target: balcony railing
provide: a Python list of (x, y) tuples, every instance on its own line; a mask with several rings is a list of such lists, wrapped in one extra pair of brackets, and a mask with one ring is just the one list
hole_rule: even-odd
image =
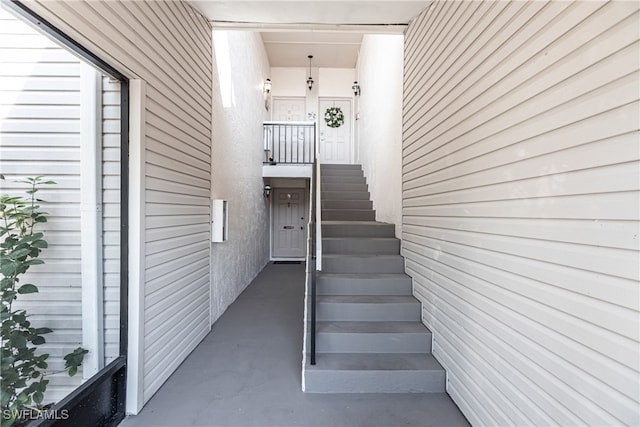
[(315, 122), (301, 121), (268, 121), (263, 123), (263, 140), (265, 157), (264, 163), (273, 165), (278, 164), (311, 164), (314, 162), (316, 149), (316, 137)]

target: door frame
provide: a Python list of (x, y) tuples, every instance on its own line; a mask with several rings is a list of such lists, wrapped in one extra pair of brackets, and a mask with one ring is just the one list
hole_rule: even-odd
[(350, 129), (348, 138), (349, 140), (349, 159), (347, 164), (353, 164), (355, 160), (354, 133), (355, 122), (354, 117), (354, 103), (352, 98), (346, 97), (323, 96), (318, 98), (318, 116), (317, 135), (318, 147), (320, 150), (320, 133), (322, 125), (320, 120), (324, 120), (324, 111), (322, 111), (320, 106), (322, 101), (348, 101), (350, 108), (350, 113), (348, 116), (348, 120), (350, 120)]
[[(310, 208), (309, 203), (309, 193), (310, 195), (308, 184), (303, 187), (292, 187), (286, 186), (273, 188), (273, 197), (270, 197), (270, 205), (269, 244), (270, 261), (297, 261), (305, 259), (306, 251), (305, 249), (303, 257), (275, 257), (273, 254), (274, 233), (275, 221), (275, 206), (274, 200), (276, 200), (275, 195), (277, 191), (296, 190), (303, 190), (303, 209), (308, 217)], [(308, 239), (305, 237), (304, 241), (305, 247), (308, 243)], [(308, 229), (308, 220), (305, 225)]]

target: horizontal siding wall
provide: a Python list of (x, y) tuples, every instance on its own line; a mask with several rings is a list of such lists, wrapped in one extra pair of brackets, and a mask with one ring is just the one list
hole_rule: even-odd
[[(47, 342), (37, 352), (49, 353), (49, 371), (61, 371), (64, 367), (64, 356), (82, 344), (82, 295), (80, 217), (80, 133), (81, 87), (80, 62), (75, 56), (60, 47), (0, 7), (0, 171), (7, 179), (0, 182), (1, 192), (25, 196), (27, 185), (14, 182), (29, 177), (44, 175), (46, 180), (54, 180), (56, 185), (43, 185), (37, 195), (42, 201), (42, 210), (48, 212), (48, 222), (39, 226), (49, 244), (40, 257), (46, 264), (32, 267), (20, 283), (32, 283), (39, 287), (39, 293), (20, 296), (17, 303), (31, 315), (30, 320), (36, 327), (50, 327), (54, 332), (45, 336)], [(45, 398), (46, 402), (59, 401), (82, 383), (82, 372), (72, 378), (65, 374), (51, 375)]]
[(120, 209), (120, 88), (119, 82), (104, 76), (102, 80), (102, 160), (103, 164), (102, 177), (102, 228), (103, 256), (104, 350), (105, 366), (120, 355), (120, 228), (121, 224)]
[(212, 61), (211, 28), (205, 19), (183, 1), (114, 1), (108, 2), (72, 1), (26, 1), (28, 6), (125, 74), (146, 81), (146, 161), (145, 198), (146, 230), (144, 302), (143, 385), (143, 402), (149, 399), (210, 330), (209, 313), (209, 219), (211, 136), (211, 91)]
[(473, 425), (639, 425), (639, 413), (639, 146), (639, 4), (635, 2), (436, 2), (412, 22), (406, 34), (403, 128), (403, 251), (416, 296), (423, 302), (423, 321), (434, 333), (434, 354), (448, 371), (448, 391)]

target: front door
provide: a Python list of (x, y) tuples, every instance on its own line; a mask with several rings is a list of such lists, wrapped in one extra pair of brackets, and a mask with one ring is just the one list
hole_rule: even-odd
[[(319, 113), (320, 137), (320, 163), (347, 164), (351, 163), (351, 100), (327, 99), (321, 99), (319, 104), (320, 108)], [(336, 128), (328, 127), (324, 119), (324, 116), (327, 109), (333, 107), (340, 107), (344, 115), (344, 124)]]
[(305, 189), (274, 189), (274, 198), (273, 232), (272, 245), (272, 258), (303, 258), (305, 255), (305, 250), (307, 214), (305, 207)]
[(277, 121), (302, 121), (306, 120), (306, 103), (305, 98), (277, 98), (273, 98), (272, 120)]

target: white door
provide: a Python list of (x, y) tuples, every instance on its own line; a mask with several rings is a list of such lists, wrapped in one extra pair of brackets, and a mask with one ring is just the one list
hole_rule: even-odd
[[(351, 144), (351, 100), (325, 99), (320, 99), (319, 109), (320, 143), (319, 147), (320, 151), (320, 159), (321, 163), (347, 164), (351, 163), (351, 153), (352, 149)], [(336, 128), (328, 127), (324, 119), (324, 116), (327, 109), (333, 107), (340, 107), (344, 115), (344, 124)]]
[(274, 193), (272, 245), (272, 258), (303, 258), (305, 254), (306, 228), (305, 189), (275, 189)]
[(277, 121), (302, 121), (306, 120), (306, 103), (305, 98), (273, 98), (272, 120)]

